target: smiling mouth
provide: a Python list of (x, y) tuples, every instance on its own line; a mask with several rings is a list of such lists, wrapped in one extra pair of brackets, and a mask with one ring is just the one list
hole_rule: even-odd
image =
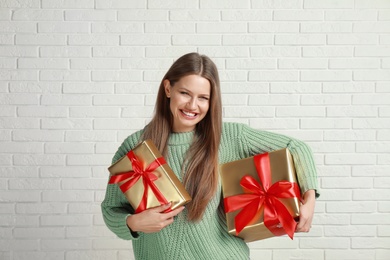
[(180, 110), (182, 113), (183, 114), (187, 117), (189, 117), (193, 118), (197, 116), (199, 114), (195, 113), (189, 112), (182, 110)]

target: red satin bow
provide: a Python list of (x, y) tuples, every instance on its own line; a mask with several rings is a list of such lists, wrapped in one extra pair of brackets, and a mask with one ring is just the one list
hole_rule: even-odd
[(290, 214), (286, 207), (278, 198), (292, 198), (297, 197), (300, 201), (300, 191), (299, 187), (296, 183), (285, 181), (280, 181), (271, 185), (271, 172), (268, 152), (267, 153), (254, 156), (254, 161), (258, 175), (261, 181), (262, 185), (255, 180), (252, 176), (246, 175), (241, 179), (240, 183), (245, 193), (237, 195), (229, 196), (224, 199), (225, 213), (232, 212), (242, 208), (235, 218), (235, 226), (237, 235), (249, 224), (255, 222), (261, 216), (261, 212), (264, 211), (264, 225), (276, 236), (287, 234), (292, 240), (297, 224), (294, 219)]
[(123, 193), (124, 193), (129, 189), (142, 177), (144, 188), (144, 192), (140, 203), (134, 213), (138, 213), (146, 209), (148, 194), (148, 189), (150, 188), (158, 200), (162, 204), (160, 205), (169, 203), (164, 196), (154, 183), (158, 178), (153, 172), (162, 165), (167, 163), (162, 156), (156, 159), (144, 169), (143, 164), (136, 156), (132, 150), (127, 153), (127, 157), (131, 160), (133, 170), (128, 172), (121, 173), (117, 175), (112, 176), (109, 181), (109, 185), (110, 184), (118, 183), (127, 180), (127, 181), (119, 186)]

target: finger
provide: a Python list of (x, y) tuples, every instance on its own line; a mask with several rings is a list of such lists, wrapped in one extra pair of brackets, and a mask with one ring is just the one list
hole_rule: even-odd
[(163, 212), (171, 207), (171, 202), (168, 203), (160, 206), (158, 206), (153, 209), (157, 210), (155, 211), (160, 213)]
[(172, 218), (174, 217), (184, 210), (184, 208), (186, 207), (182, 206), (169, 212), (165, 213), (165, 216), (168, 218)]

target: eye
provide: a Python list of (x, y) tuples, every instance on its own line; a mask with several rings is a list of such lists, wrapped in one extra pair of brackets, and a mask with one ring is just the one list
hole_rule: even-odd
[(189, 95), (189, 93), (185, 91), (180, 91), (180, 94), (185, 95)]
[(209, 99), (209, 98), (205, 96), (199, 98), (206, 101), (210, 100)]

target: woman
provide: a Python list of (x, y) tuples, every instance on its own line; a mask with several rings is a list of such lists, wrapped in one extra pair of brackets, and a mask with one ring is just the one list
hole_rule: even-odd
[(122, 144), (113, 158), (114, 163), (143, 140), (152, 139), (178, 177), (184, 184), (187, 190), (192, 197), (192, 201), (184, 207), (178, 208), (168, 213), (163, 212), (171, 206), (169, 204), (155, 207), (134, 215), (134, 210), (129, 204), (117, 185), (108, 185), (105, 199), (102, 204), (103, 217), (107, 226), (120, 238), (132, 240), (135, 259), (249, 259), (249, 248), (242, 239), (228, 234), (224, 214), (221, 208), (221, 188), (219, 180), (218, 166), (223, 163), (241, 159), (258, 154), (288, 147), (293, 157), (304, 201), (301, 207), (300, 220), (296, 232), (306, 232), (310, 230), (314, 209), (317, 186), (316, 170), (310, 149), (302, 142), (277, 134), (252, 129), (244, 124), (230, 123), (222, 123), (222, 109), (219, 77), (216, 65), (207, 57), (193, 52), (179, 58), (171, 67), (163, 78), (158, 92), (154, 116), (149, 124), (143, 129), (130, 135)]

